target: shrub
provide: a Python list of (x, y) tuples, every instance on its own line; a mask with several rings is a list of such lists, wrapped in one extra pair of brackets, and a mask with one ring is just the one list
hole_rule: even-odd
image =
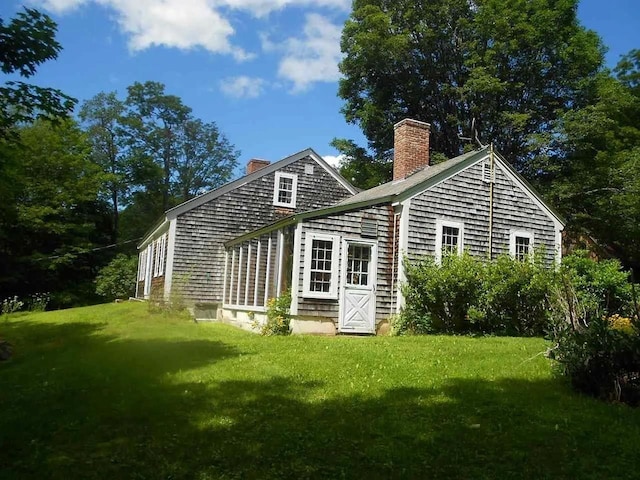
[(548, 356), (555, 361), (557, 370), (566, 377), (576, 390), (603, 399), (620, 401), (634, 405), (640, 404), (640, 342), (639, 319), (622, 314), (631, 311), (631, 286), (617, 261), (596, 262), (581, 254), (567, 257), (562, 267), (554, 297), (554, 322), (550, 333), (555, 345), (549, 352)]
[(290, 312), (291, 298), (290, 291), (285, 291), (281, 296), (269, 299), (267, 303), (267, 321), (259, 327), (261, 334), (266, 336), (281, 335), (290, 335)]
[(545, 267), (542, 257), (538, 256), (532, 261), (519, 261), (507, 255), (502, 255), (492, 262), (487, 263), (483, 280), (482, 292), (479, 308), (470, 310), (470, 316), (479, 331), (521, 336), (540, 335), (544, 333), (551, 318), (550, 307), (550, 295), (555, 279), (553, 270)]
[(134, 295), (137, 270), (137, 260), (135, 257), (122, 254), (118, 254), (110, 263), (101, 269), (96, 278), (96, 293), (110, 300), (118, 298), (127, 298)]
[(17, 312), (17, 311), (21, 310), (24, 305), (23, 301), (19, 300), (18, 295), (13, 297), (5, 298), (0, 305), (0, 314), (6, 315)]
[(411, 335), (420, 335), (430, 333), (431, 318), (427, 315), (422, 316), (418, 313), (414, 313), (412, 307), (406, 307), (397, 315), (392, 316), (390, 320), (390, 333), (392, 336)]
[(408, 327), (405, 331), (419, 333), (426, 331), (451, 332), (464, 332), (470, 329), (468, 313), (470, 307), (478, 304), (483, 284), (484, 268), (482, 263), (465, 252), (462, 256), (450, 255), (443, 257), (441, 265), (437, 265), (432, 257), (425, 257), (416, 262), (412, 263), (405, 260), (405, 268), (407, 281), (402, 288), (406, 303), (406, 307), (400, 316), (411, 316), (401, 321)]
[(28, 307), (30, 311), (35, 312), (44, 312), (46, 309), (50, 301), (50, 295), (47, 293), (38, 293), (31, 295), (28, 302), (29, 306)]
[(620, 401), (633, 405), (640, 405), (640, 336), (637, 322), (631, 322), (631, 328), (621, 328), (609, 318), (595, 318), (587, 325), (572, 325), (564, 321), (557, 323), (552, 334), (556, 346), (550, 350), (548, 356), (556, 362), (556, 367), (561, 374), (566, 376), (575, 390), (603, 399)]
[(628, 274), (622, 270), (619, 262), (615, 260), (596, 261), (588, 257), (586, 252), (580, 251), (564, 258), (562, 264), (562, 274), (569, 277), (568, 280), (574, 288), (576, 297), (584, 312), (584, 322), (588, 323), (593, 319), (611, 316), (615, 314), (627, 315), (631, 313), (632, 297), (631, 285), (628, 280)]

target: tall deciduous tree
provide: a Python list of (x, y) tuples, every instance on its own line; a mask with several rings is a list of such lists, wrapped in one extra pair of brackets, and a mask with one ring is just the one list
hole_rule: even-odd
[[(61, 49), (60, 45), (55, 39), (57, 25), (46, 15), (34, 9), (25, 9), (7, 23), (0, 17), (0, 68), (4, 74), (12, 74), (26, 78), (33, 76), (38, 66), (45, 62), (56, 58)], [(0, 88), (0, 138), (7, 137), (14, 127), (20, 123), (30, 122), (37, 118), (58, 118), (66, 116), (72, 112), (76, 100), (56, 89), (40, 87), (16, 80), (7, 81)]]
[(547, 169), (549, 189), (557, 206), (569, 219), (569, 227), (589, 234), (612, 249), (621, 260), (628, 265), (640, 267), (640, 90), (637, 83), (640, 78), (640, 51), (635, 50), (622, 59), (615, 71), (615, 77), (605, 72), (584, 85), (581, 102), (587, 106), (564, 113), (559, 123), (559, 133), (555, 150), (562, 153), (553, 158), (553, 164)]
[[(128, 96), (126, 102), (129, 108), (127, 119), (127, 124), (132, 147), (139, 159), (145, 158), (155, 163), (160, 168), (156, 171), (160, 176), (160, 183), (149, 182), (147, 188), (159, 187), (159, 191), (162, 196), (162, 210), (168, 209), (171, 205), (172, 176), (180, 149), (181, 131), (184, 123), (188, 121), (192, 110), (185, 105), (179, 97), (165, 94), (165, 87), (162, 83), (149, 81), (144, 83), (136, 82), (128, 88)], [(148, 168), (147, 175), (153, 173), (153, 168)]]
[(392, 148), (393, 124), (406, 116), (432, 123), (431, 149), (449, 157), (462, 153), (464, 146), (463, 137), (478, 137), (485, 143), (492, 142), (522, 170), (526, 170), (529, 160), (542, 151), (558, 115), (575, 104), (577, 90), (581, 81), (594, 75), (603, 63), (603, 48), (596, 34), (583, 28), (576, 19), (577, 0), (433, 0), (422, 2), (411, 0), (354, 0), (352, 13), (343, 30), (342, 47), (345, 56), (339, 67), (345, 78), (340, 80), (339, 94), (346, 102), (343, 111), (347, 121), (360, 125), (378, 159)]
[(105, 93), (101, 92), (83, 104), (80, 111), (80, 115), (86, 130), (87, 135), (92, 147), (91, 157), (96, 164), (100, 166), (104, 174), (104, 190), (111, 204), (112, 228), (112, 243), (117, 242), (119, 227), (119, 212), (124, 206), (133, 187), (131, 177), (131, 163), (127, 153), (126, 138), (122, 124), (125, 107), (124, 102), (118, 99), (115, 92)]
[(215, 123), (206, 123), (193, 117), (191, 108), (185, 105), (179, 97), (166, 94), (164, 85), (157, 82), (145, 82), (144, 84), (136, 83), (128, 88), (127, 104), (129, 108), (125, 121), (131, 145), (131, 154), (135, 159), (140, 181), (146, 181), (146, 190), (153, 194), (154, 190), (162, 196), (162, 209), (166, 210), (178, 202), (187, 200), (207, 189), (214, 188), (228, 181), (235, 167), (239, 153), (223, 134), (218, 129)]
[(198, 119), (190, 119), (182, 125), (182, 136), (178, 153), (175, 164), (175, 188), (174, 195), (181, 201), (185, 201), (212, 188), (222, 185), (229, 180), (237, 163), (239, 153), (229, 141), (224, 134), (220, 133), (215, 123), (205, 123)]
[(33, 125), (20, 127), (18, 143), (4, 152), (18, 168), (12, 171), (13, 195), (12, 222), (4, 226), (7, 235), (2, 240), (0, 249), (0, 294), (25, 294), (44, 291), (55, 292), (53, 296), (55, 305), (67, 305), (86, 300), (80, 292), (84, 287), (89, 295), (93, 295), (91, 282), (101, 259), (86, 253), (94, 248), (108, 244), (108, 229), (105, 225), (105, 209), (97, 197), (103, 181), (101, 169), (90, 160), (90, 146), (84, 133), (73, 120), (65, 120), (54, 125), (47, 121), (37, 121)]

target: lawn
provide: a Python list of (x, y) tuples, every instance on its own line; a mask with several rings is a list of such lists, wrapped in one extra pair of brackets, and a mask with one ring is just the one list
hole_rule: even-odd
[(547, 347), (543, 339), (443, 337), (378, 338), (261, 337), (221, 324), (197, 324), (182, 318), (148, 312), (145, 304), (123, 303), (12, 317), (0, 321), (0, 334), (16, 346), (14, 359), (0, 364), (0, 479), (133, 478), (137, 479), (326, 478), (639, 478), (637, 447), (640, 442), (640, 410), (607, 404), (575, 394), (551, 373), (549, 362), (539, 353)]

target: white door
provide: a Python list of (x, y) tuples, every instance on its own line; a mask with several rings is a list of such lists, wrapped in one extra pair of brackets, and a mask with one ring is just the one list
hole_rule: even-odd
[(375, 333), (376, 291), (376, 278), (377, 246), (374, 242), (344, 240), (343, 244), (342, 259), (342, 275), (340, 303), (340, 314), (339, 331), (347, 333)]

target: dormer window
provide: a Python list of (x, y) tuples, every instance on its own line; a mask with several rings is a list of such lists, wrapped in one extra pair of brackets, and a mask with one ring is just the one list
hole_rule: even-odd
[(273, 202), (274, 206), (277, 206), (291, 208), (295, 208), (296, 204), (297, 180), (297, 175), (283, 172), (275, 172), (275, 178), (274, 197)]

